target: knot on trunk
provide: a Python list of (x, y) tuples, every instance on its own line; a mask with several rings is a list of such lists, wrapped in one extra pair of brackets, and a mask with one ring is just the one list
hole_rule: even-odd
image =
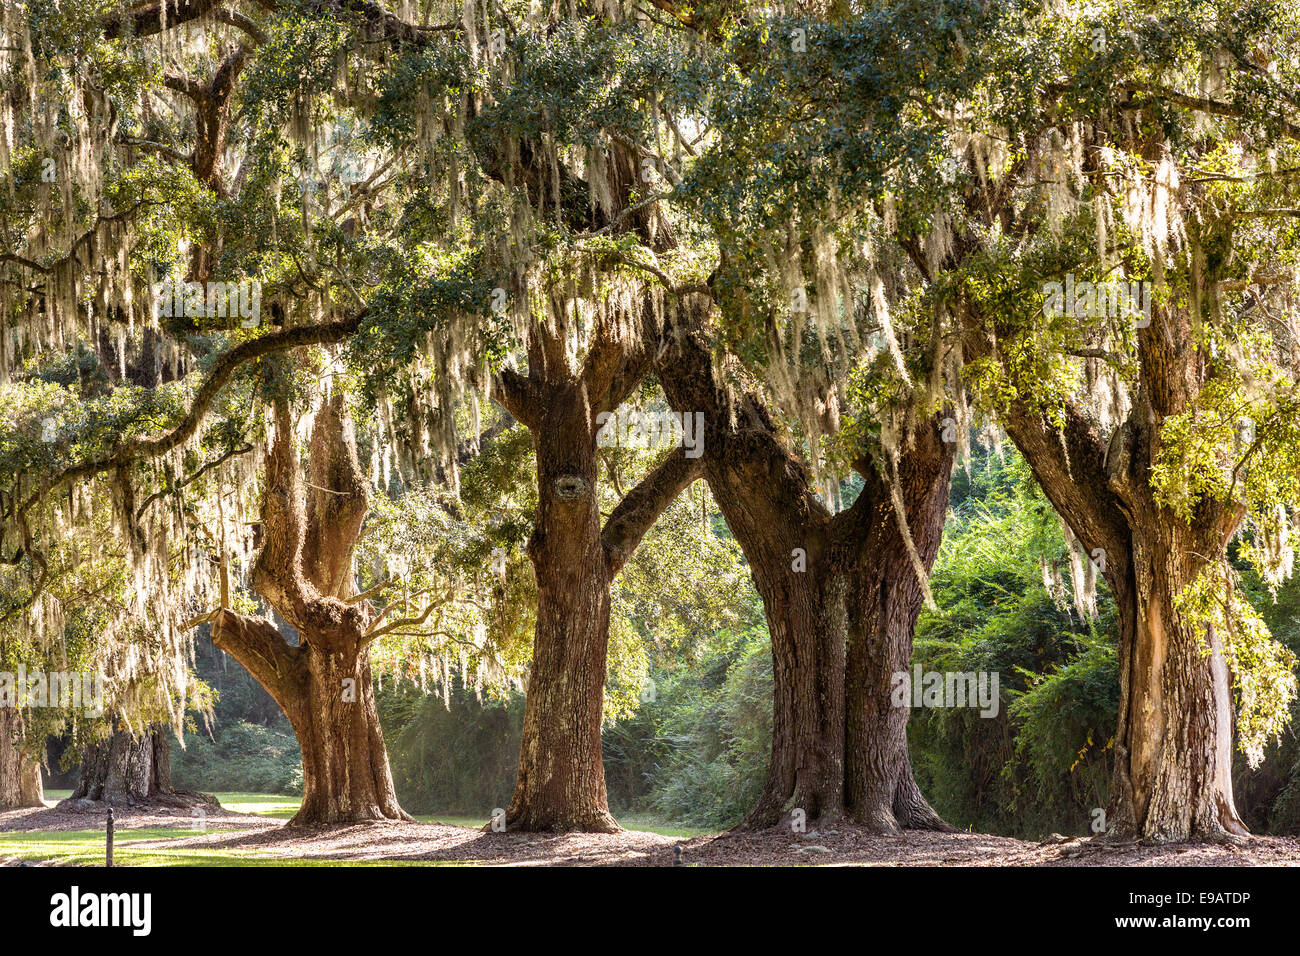
[(578, 475), (563, 475), (553, 481), (553, 492), (556, 498), (563, 501), (575, 501), (587, 497), (590, 492), (590, 483)]

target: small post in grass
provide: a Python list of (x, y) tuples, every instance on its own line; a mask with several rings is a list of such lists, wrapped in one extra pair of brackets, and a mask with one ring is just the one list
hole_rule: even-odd
[(114, 815), (112, 807), (110, 806), (107, 813), (106, 834), (106, 866), (111, 868), (113, 865), (114, 822)]

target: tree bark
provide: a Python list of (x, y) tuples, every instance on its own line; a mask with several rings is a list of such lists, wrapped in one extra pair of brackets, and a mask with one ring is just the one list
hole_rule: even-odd
[[(1052, 503), (1089, 552), (1104, 556), (1103, 574), (1115, 600), (1118, 615), (1121, 700), (1106, 839), (1137, 839), (1165, 843), (1193, 839), (1230, 840), (1248, 833), (1234, 806), (1231, 781), (1232, 711), (1231, 686), (1220, 635), (1196, 628), (1177, 614), (1174, 601), (1211, 560), (1222, 559), (1227, 541), (1243, 517), (1239, 506), (1202, 501), (1188, 521), (1156, 502), (1149, 478), (1160, 449), (1160, 420), (1189, 402), (1192, 388), (1170, 384), (1173, 367), (1183, 365), (1181, 376), (1196, 376), (1196, 362), (1167, 355), (1152, 355), (1143, 369), (1151, 384), (1107, 445), (1076, 409), (1067, 407), (1060, 431), (1042, 416), (1017, 403), (1004, 413), (1006, 428)], [(1164, 320), (1177, 330), (1176, 315)]]
[[(833, 516), (814, 494), (805, 464), (780, 438), (776, 426), (756, 395), (735, 395), (716, 373), (706, 340), (697, 332), (710, 306), (704, 297), (688, 297), (673, 314), (677, 347), (659, 367), (659, 376), (674, 410), (705, 412), (704, 467), (713, 495), (748, 561), (764, 605), (771, 641), (774, 681), (772, 750), (764, 790), (739, 827), (754, 829), (789, 823), (800, 810), (804, 821), (832, 822), (844, 816), (879, 831), (947, 827), (920, 795), (911, 774), (905, 735), (908, 710), (890, 707), (892, 672), (907, 669), (923, 594), (902, 539), (890, 491), (870, 461), (857, 465), (867, 484), (851, 508)], [(927, 572), (937, 554), (956, 445), (941, 443), (937, 421), (924, 421), (900, 450), (899, 478), (911, 532)]]
[(533, 430), (536, 451), (539, 503), (528, 551), (537, 579), (538, 603), (532, 665), (528, 683), (518, 776), (506, 820), (507, 829), (617, 832), (620, 828), (608, 811), (601, 747), (601, 729), (610, 609), (609, 580), (597, 502), (597, 479), (593, 416), (583, 387), (576, 383), (548, 390), (541, 419)]
[(40, 763), (23, 750), (20, 736), (21, 730), (18, 712), (12, 708), (0, 708), (0, 810), (6, 810), (44, 806)]
[[(537, 463), (538, 507), (528, 548), (538, 587), (537, 618), (516, 785), (505, 819), (507, 830), (613, 832), (621, 829), (609, 812), (602, 757), (601, 732), (609, 631), (611, 582), (659, 514), (701, 471), (699, 460), (684, 458), (684, 449), (670, 449), (653, 471), (626, 495), (602, 527), (598, 508), (596, 435), (598, 414), (615, 410), (638, 383), (649, 363), (646, 346), (629, 349), (607, 330), (598, 334), (578, 375), (568, 374), (558, 342), (545, 330), (537, 330), (530, 345), (530, 377), (507, 373), (499, 380), (498, 399), (533, 435)], [(649, 300), (642, 318), (648, 321), (654, 310)]]
[(118, 726), (108, 738), (88, 744), (82, 760), (78, 785), (70, 796), (59, 804), (76, 807), (84, 801), (100, 802), (113, 806), (144, 807), (152, 806), (185, 807), (200, 805), (219, 805), (213, 795), (174, 788), (171, 783), (170, 746), (166, 727), (154, 726), (138, 736)]
[(398, 804), (374, 699), (368, 648), (377, 635), (377, 615), (366, 601), (349, 601), (355, 591), (352, 573), (352, 552), (369, 508), (369, 485), (358, 461), (353, 430), (343, 393), (339, 390), (318, 410), (308, 462), (310, 494), (304, 493), (288, 404), (280, 401), (275, 408), (276, 435), (269, 453), (262, 517), (265, 542), (253, 570), (253, 586), (298, 633), (298, 644), (292, 646), (269, 620), (221, 608), (213, 619), (212, 643), (232, 655), (264, 687), (288, 717), (300, 744), (304, 776), (304, 801), (289, 826), (325, 825), (384, 820), (411, 821)]
[(1174, 612), (1174, 599), (1195, 579), (1212, 547), (1180, 522), (1145, 520), (1135, 527), (1133, 557), (1119, 571), (1129, 586), (1113, 587), (1119, 609), (1121, 702), (1116, 738), (1116, 763), (1107, 832), (1120, 840), (1133, 836), (1160, 843), (1199, 838), (1216, 840), (1247, 835), (1248, 830), (1235, 809), (1231, 776), (1233, 710), (1230, 678), (1220, 637), (1210, 628), (1201, 636)]
[[(855, 821), (879, 832), (892, 833), (904, 829), (950, 829), (922, 796), (911, 771), (906, 732), (910, 709), (892, 705), (893, 675), (909, 671), (917, 620), (924, 602), (924, 592), (912, 563), (887, 484), (874, 469), (861, 468), (872, 505), (865, 540), (851, 576), (847, 681), (846, 795)], [(956, 444), (943, 441), (941, 422), (930, 419), (912, 431), (899, 455), (897, 478), (916, 555), (928, 575), (937, 556), (947, 511)]]

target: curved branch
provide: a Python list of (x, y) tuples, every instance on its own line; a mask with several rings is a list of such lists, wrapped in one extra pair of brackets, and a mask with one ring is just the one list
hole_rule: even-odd
[(161, 0), (156, 4), (142, 10), (107, 17), (102, 21), (105, 39), (151, 36), (201, 18), (220, 4), (221, 0)]
[(65, 468), (18, 506), (13, 516), (20, 518), (53, 491), (70, 481), (88, 478), (138, 460), (155, 458), (179, 446), (193, 436), (219, 393), (244, 364), (267, 355), (302, 346), (340, 342), (356, 331), (365, 313), (361, 312), (354, 316), (332, 322), (286, 329), (244, 342), (222, 355), (213, 366), (208, 377), (199, 388), (187, 414), (172, 430), (154, 438), (140, 438), (121, 444), (106, 456)]

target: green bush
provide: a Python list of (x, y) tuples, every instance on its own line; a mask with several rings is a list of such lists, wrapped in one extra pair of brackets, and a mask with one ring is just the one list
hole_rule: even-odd
[(294, 794), (302, 791), (301, 751), (293, 734), (241, 720), (219, 725), (214, 740), (202, 732), (186, 734), (184, 749), (172, 747), (172, 777), (174, 786), (208, 792), (225, 791), (279, 794)]

